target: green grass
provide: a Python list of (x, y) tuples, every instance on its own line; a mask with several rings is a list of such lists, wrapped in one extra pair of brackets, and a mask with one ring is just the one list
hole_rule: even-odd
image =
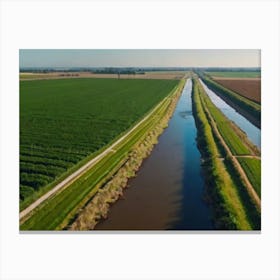
[(137, 122), (150, 110), (171, 91), (178, 82), (173, 80), (143, 80), (91, 79), (59, 79), (53, 80), (20, 81), (20, 197), (20, 208), (22, 209), (27, 206), (48, 190), (91, 158), (95, 156)]
[[(255, 155), (255, 153), (259, 154), (258, 151), (254, 150), (252, 143), (248, 139), (246, 136), (244, 139), (244, 136), (238, 127), (236, 126), (229, 120), (226, 117), (213, 103), (200, 85), (201, 93), (201, 98), (205, 104), (214, 120), (221, 135), (226, 143), (230, 149), (233, 155)], [(238, 159), (248, 178), (260, 197), (261, 185), (260, 160), (256, 159), (246, 158), (238, 158)]]
[(207, 74), (213, 77), (220, 77), (237, 78), (257, 78), (261, 77), (261, 72), (251, 71), (227, 71), (213, 72), (207, 71), (209, 72), (204, 72)]
[(246, 173), (250, 181), (260, 198), (261, 196), (261, 161), (260, 159), (252, 158), (238, 158), (238, 160)]
[(115, 151), (107, 155), (92, 168), (81, 176), (68, 187), (53, 197), (49, 199), (38, 208), (30, 218), (21, 225), (21, 230), (47, 230), (60, 229), (67, 225), (67, 222), (73, 218), (73, 216), (82, 205), (96, 193), (99, 188), (120, 166), (126, 158), (130, 150), (137, 142), (141, 140), (144, 136), (164, 115), (171, 99), (167, 98), (154, 114), (146, 120), (123, 141), (114, 148)]
[[(215, 106), (206, 93), (201, 94), (202, 99), (205, 103), (210, 113), (215, 120), (218, 129), (226, 143), (229, 147), (233, 155), (247, 155), (252, 153), (250, 151), (242, 139), (240, 139), (232, 127), (232, 124), (219, 109)], [(201, 91), (203, 91), (202, 89), (201, 87)]]
[(201, 97), (201, 89), (197, 80), (195, 78), (193, 86), (193, 108), (196, 125), (198, 129), (198, 144), (205, 160), (204, 165), (203, 165), (206, 172), (206, 182), (208, 195), (210, 196), (213, 209), (216, 227), (219, 229), (244, 229), (248, 230), (253, 229), (247, 216), (246, 209), (240, 199), (237, 186), (227, 171), (225, 166), (219, 157), (219, 149), (215, 141), (215, 137), (207, 117)]

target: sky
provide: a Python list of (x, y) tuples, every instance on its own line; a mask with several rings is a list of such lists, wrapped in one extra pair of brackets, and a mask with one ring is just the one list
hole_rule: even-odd
[(20, 68), (29, 67), (260, 67), (260, 50), (244, 50), (240, 49), (230, 50), (204, 49), (190, 50), (186, 49), (182, 50), (178, 49), (167, 50), (163, 49), (156, 50), (154, 49), (148, 49), (140, 50), (133, 49), (124, 50), (118, 49), (90, 50), (82, 49), (78, 50), (64, 49), (21, 49), (19, 52), (19, 64)]

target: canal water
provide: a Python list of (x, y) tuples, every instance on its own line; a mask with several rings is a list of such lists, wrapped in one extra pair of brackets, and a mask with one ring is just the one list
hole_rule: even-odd
[(106, 220), (100, 222), (95, 229), (99, 230), (200, 230), (208, 230), (213, 229), (210, 209), (203, 199), (204, 193), (204, 183), (201, 164), (201, 156), (196, 144), (197, 131), (192, 113), (192, 108), (191, 93), (192, 83), (189, 78), (186, 83), (168, 127), (160, 137), (159, 142), (155, 147), (151, 154), (143, 163), (135, 178), (129, 180), (128, 187), (124, 193), (124, 198), (113, 204)]
[(255, 126), (228, 104), (216, 94), (206, 86), (206, 85), (200, 78), (200, 81), (204, 89), (214, 104), (231, 120), (242, 130), (247, 134), (247, 136), (251, 141), (253, 143), (260, 149), (261, 147), (261, 130)]

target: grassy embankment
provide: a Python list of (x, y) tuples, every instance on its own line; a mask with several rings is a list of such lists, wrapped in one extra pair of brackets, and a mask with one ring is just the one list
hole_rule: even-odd
[(255, 125), (260, 128), (261, 124), (261, 105), (240, 95), (239, 94), (228, 89), (218, 83), (214, 81), (208, 76), (201, 74), (200, 73), (200, 77), (206, 85), (228, 103), (245, 117), (251, 122)]
[(20, 81), (20, 209), (22, 210), (80, 167), (103, 151), (132, 127), (150, 110), (166, 96), (178, 82), (170, 80), (128, 80), (106, 79), (71, 79), (24, 81)]
[[(232, 159), (232, 154), (237, 155), (254, 154), (258, 153), (255, 147), (246, 139), (241, 131), (237, 132), (237, 128), (216, 108), (204, 91), (202, 87), (197, 80), (194, 80), (193, 87), (193, 107), (196, 123), (198, 130), (198, 144), (204, 158), (204, 168), (206, 176), (207, 191), (209, 199), (213, 208), (215, 224), (218, 229), (238, 229), (247, 230), (260, 228), (260, 211), (253, 200), (235, 163)], [(226, 135), (224, 140), (231, 152), (230, 152), (222, 145), (220, 135)]]
[(155, 127), (165, 114), (173, 99), (178, 95), (182, 88), (184, 82), (182, 82), (174, 88), (168, 97), (161, 101), (161, 106), (157, 107), (156, 111), (147, 119), (123, 141), (117, 145), (112, 153), (107, 155), (92, 168), (81, 176), (69, 186), (58, 193), (40, 205), (27, 220), (23, 221), (21, 228), (23, 230), (58, 230), (66, 227), (75, 217), (78, 211), (82, 209), (93, 197), (98, 191), (127, 161), (134, 146), (146, 136), (147, 132), (151, 130)]
[(81, 212), (74, 218), (74, 222), (70, 224), (68, 228), (71, 230), (92, 230), (100, 220), (106, 218), (111, 204), (118, 200), (123, 194), (124, 189), (127, 187), (127, 182), (129, 178), (134, 177), (136, 173), (143, 161), (152, 151), (154, 146), (157, 142), (159, 136), (167, 126), (169, 120), (173, 113), (180, 95), (181, 90), (179, 90), (172, 100), (168, 107), (163, 109), (162, 113), (164, 113), (163, 117), (156, 122), (153, 128), (146, 133), (144, 140), (138, 142), (131, 150), (127, 160), (112, 178), (103, 187), (99, 189), (97, 193)]

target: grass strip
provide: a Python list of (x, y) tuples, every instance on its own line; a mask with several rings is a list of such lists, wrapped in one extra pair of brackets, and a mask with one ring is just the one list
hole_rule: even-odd
[(256, 158), (252, 158), (238, 157), (238, 160), (246, 173), (255, 190), (259, 196), (260, 198), (261, 196), (261, 160)]
[(218, 77), (235, 78), (260, 78), (261, 76), (261, 72), (259, 71), (224, 71), (218, 72), (220, 71), (215, 72), (209, 71), (205, 73), (213, 77)]

